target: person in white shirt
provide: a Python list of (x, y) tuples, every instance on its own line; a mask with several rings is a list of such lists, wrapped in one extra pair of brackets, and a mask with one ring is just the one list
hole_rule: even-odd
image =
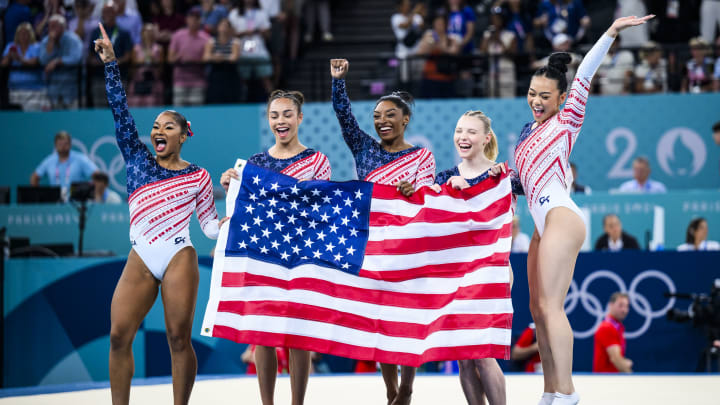
[(620, 38), (617, 38), (614, 42), (597, 71), (600, 93), (604, 95), (615, 95), (626, 94), (630, 92), (630, 85), (634, 70), (635, 60), (632, 52), (620, 49)]
[(621, 193), (666, 193), (667, 191), (665, 185), (657, 181), (651, 180), (649, 177), (651, 171), (649, 161), (646, 157), (636, 157), (633, 163), (633, 175), (634, 179), (622, 183), (618, 190)]
[(716, 241), (707, 240), (708, 232), (708, 225), (705, 218), (700, 217), (692, 220), (689, 224), (686, 233), (686, 242), (677, 247), (677, 251), (707, 251), (720, 250), (720, 243)]
[(526, 234), (521, 232), (520, 227), (520, 223), (519, 216), (515, 215), (512, 221), (512, 238), (511, 253), (527, 253), (529, 249), (530, 241), (530, 237)]

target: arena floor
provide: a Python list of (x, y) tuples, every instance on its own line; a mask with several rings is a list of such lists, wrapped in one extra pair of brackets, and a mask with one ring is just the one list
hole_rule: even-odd
[[(575, 376), (575, 384), (581, 394), (581, 405), (694, 404), (720, 404), (720, 374), (660, 375), (602, 376), (586, 374)], [(380, 375), (357, 376), (344, 375), (340, 376), (312, 376), (306, 398), (306, 404), (342, 404), (349, 405), (384, 404), (384, 390)], [(246, 377), (229, 378), (203, 378), (196, 383), (190, 404), (261, 404), (255, 379)], [(416, 378), (413, 399), (413, 405), (465, 404), (457, 376), (420, 375)], [(36, 395), (13, 396), (0, 399), (0, 405), (48, 404), (93, 405), (110, 403), (109, 388)], [(536, 404), (542, 389), (542, 379), (539, 375), (511, 374), (507, 377), (507, 404)], [(131, 400), (134, 404), (171, 403), (171, 387), (169, 383), (133, 386)], [(276, 404), (290, 404), (289, 378), (278, 378), (276, 390)]]

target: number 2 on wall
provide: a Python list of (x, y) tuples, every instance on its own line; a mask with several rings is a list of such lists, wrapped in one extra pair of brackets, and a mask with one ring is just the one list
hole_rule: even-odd
[(607, 174), (607, 178), (628, 178), (632, 177), (633, 173), (631, 164), (629, 164), (637, 146), (637, 139), (635, 135), (630, 129), (623, 127), (619, 127), (611, 131), (606, 138), (606, 148), (610, 155), (614, 155), (618, 153), (618, 149), (616, 146), (616, 141), (618, 138), (626, 140), (626, 148), (618, 157), (618, 158)]

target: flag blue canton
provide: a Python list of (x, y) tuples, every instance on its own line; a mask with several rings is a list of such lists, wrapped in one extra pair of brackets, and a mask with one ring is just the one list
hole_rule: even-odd
[(240, 188), (231, 220), (225, 254), (229, 256), (244, 256), (290, 268), (305, 264), (314, 264), (356, 274), (360, 271), (368, 236), (370, 203), (372, 191), (372, 183), (357, 181), (342, 182), (312, 181), (299, 182), (294, 178), (267, 170), (248, 163), (244, 169)]

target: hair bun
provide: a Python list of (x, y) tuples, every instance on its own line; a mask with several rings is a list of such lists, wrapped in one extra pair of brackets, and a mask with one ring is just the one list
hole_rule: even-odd
[(304, 102), (304, 96), (302, 92), (298, 91), (289, 91), (288, 93), (292, 94), (297, 100), (301, 106)]
[(567, 73), (568, 69), (567, 65), (571, 62), (572, 59), (569, 53), (563, 52), (558, 52), (550, 55), (548, 62), (548, 66), (552, 67), (556, 69), (562, 73)]
[(404, 91), (393, 91), (390, 96), (394, 96), (397, 97), (401, 99), (410, 106), (414, 106), (414, 99), (412, 95), (408, 92)]

